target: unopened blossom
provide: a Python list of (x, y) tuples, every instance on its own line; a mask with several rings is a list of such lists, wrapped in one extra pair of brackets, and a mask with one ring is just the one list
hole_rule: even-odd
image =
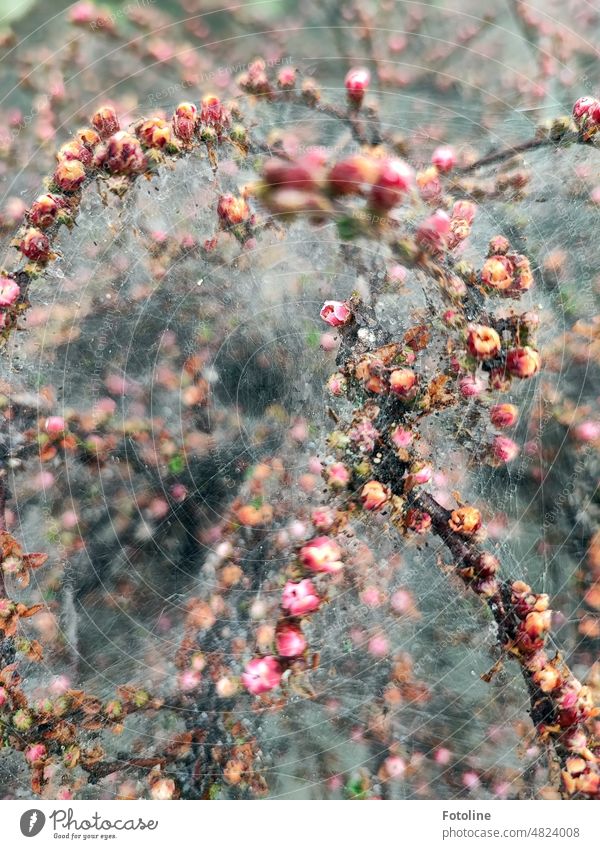
[(49, 435), (56, 435), (64, 433), (66, 429), (66, 423), (64, 418), (60, 416), (50, 416), (45, 420), (44, 429)]
[(417, 377), (414, 371), (408, 368), (399, 368), (393, 370), (389, 376), (389, 380), (390, 390), (395, 394), (405, 398), (409, 398), (413, 396), (417, 381)]
[(471, 201), (465, 200), (459, 200), (454, 203), (452, 210), (452, 219), (465, 220), (468, 224), (472, 224), (477, 212), (477, 205)]
[(539, 371), (541, 364), (541, 359), (539, 353), (528, 345), (524, 347), (511, 349), (507, 352), (506, 359), (506, 366), (507, 370), (511, 376), (523, 379), (531, 378)]
[(417, 533), (422, 534), (426, 533), (432, 527), (432, 519), (430, 514), (417, 508), (409, 508), (406, 512), (404, 519), (405, 524), (407, 528)]
[(323, 306), (320, 312), (320, 316), (325, 322), (331, 326), (336, 327), (345, 325), (350, 321), (352, 314), (346, 302), (338, 301), (326, 301)]
[(36, 765), (42, 763), (45, 759), (47, 755), (47, 749), (45, 745), (41, 743), (35, 743), (29, 746), (28, 746), (25, 752), (25, 757), (28, 763), (32, 765)]
[(297, 74), (296, 73), (296, 69), (292, 66), (287, 66), (280, 69), (277, 75), (277, 84), (279, 89), (286, 91), (293, 89), (295, 87)]
[(56, 155), (58, 163), (69, 161), (78, 161), (85, 165), (91, 165), (93, 157), (91, 151), (88, 147), (77, 140), (72, 140), (61, 146)]
[(14, 726), (18, 731), (23, 732), (29, 731), (33, 724), (33, 718), (30, 712), (25, 709), (18, 709), (12, 717), (12, 722)]
[(97, 148), (94, 160), (96, 167), (105, 169), (112, 174), (133, 175), (143, 171), (147, 163), (139, 140), (134, 136), (124, 131), (119, 131), (113, 135), (103, 144)]
[(304, 652), (307, 646), (307, 642), (301, 629), (296, 623), (281, 623), (277, 628), (275, 637), (277, 653), (282, 657), (290, 658), (299, 656)]
[(175, 799), (176, 791), (176, 785), (174, 780), (169, 778), (160, 778), (152, 783), (150, 791), (151, 798), (158, 801)]
[(0, 307), (6, 307), (11, 306), (18, 300), (20, 293), (20, 286), (11, 278), (0, 276)]
[(316, 529), (322, 531), (328, 531), (333, 526), (335, 519), (335, 513), (331, 508), (324, 506), (319, 506), (312, 511), (311, 520)]
[(320, 536), (308, 542), (300, 549), (299, 558), (302, 564), (308, 569), (316, 573), (334, 573), (338, 572), (343, 568), (342, 555), (341, 549), (335, 541), (327, 536)]
[(439, 209), (420, 224), (417, 230), (416, 237), (417, 243), (424, 248), (435, 251), (440, 251), (444, 246), (451, 229), (451, 219), (444, 210)]
[(547, 664), (547, 665), (533, 674), (532, 678), (536, 685), (545, 693), (549, 693), (557, 689), (561, 682), (561, 676), (558, 670), (551, 664)]
[(198, 111), (195, 105), (189, 102), (183, 102), (178, 105), (174, 113), (172, 120), (173, 129), (176, 136), (184, 142), (188, 142), (192, 140), (194, 136), (198, 119)]
[(7, 704), (8, 700), (8, 692), (4, 687), (0, 686), (0, 708)]
[(220, 196), (217, 207), (217, 213), (221, 222), (227, 226), (234, 226), (247, 221), (250, 215), (250, 210), (246, 200), (242, 197), (229, 194)]
[(452, 511), (448, 524), (452, 530), (464, 536), (471, 536), (481, 528), (482, 520), (480, 511), (476, 508), (471, 506), (463, 506)]
[(86, 178), (86, 173), (84, 165), (79, 160), (64, 160), (59, 162), (54, 173), (53, 178), (54, 183), (64, 192), (73, 192), (80, 188)]
[(365, 94), (368, 89), (370, 82), (370, 73), (367, 68), (358, 67), (350, 70), (346, 75), (344, 82), (348, 98), (351, 102), (357, 105), (361, 104)]
[(585, 141), (589, 140), (597, 131), (600, 125), (600, 103), (596, 98), (589, 96), (581, 96), (575, 103), (573, 107), (573, 117)]
[(416, 463), (411, 466), (408, 478), (411, 484), (422, 485), (429, 483), (431, 481), (433, 474), (432, 464), (420, 462), (421, 463)]
[(391, 435), (391, 440), (396, 447), (403, 449), (408, 447), (412, 442), (414, 438), (414, 434), (409, 430), (397, 424), (392, 430)]
[(173, 134), (171, 124), (163, 119), (156, 117), (145, 121), (136, 127), (136, 132), (141, 142), (147, 147), (161, 150), (169, 147), (173, 145)]
[(518, 418), (518, 409), (514, 404), (507, 403), (493, 405), (490, 410), (490, 418), (491, 422), (495, 427), (504, 428), (510, 428), (515, 424)]
[[(600, 422), (591, 420), (587, 420), (576, 425), (570, 430), (575, 439), (582, 442), (594, 442), (600, 439)], [(1, 290), (1, 283), (0, 285), (0, 292)]]
[(391, 209), (399, 203), (407, 192), (412, 188), (415, 179), (413, 169), (403, 159), (393, 158), (382, 161), (369, 197), (370, 204), (376, 209), (385, 211)]
[(361, 501), (365, 509), (371, 511), (378, 511), (386, 504), (390, 497), (389, 489), (376, 480), (371, 480), (364, 485), (361, 491)]
[(501, 347), (501, 342), (500, 337), (496, 330), (490, 327), (483, 325), (473, 325), (468, 329), (467, 342), (467, 347), (469, 351), (475, 358), (483, 360), (495, 358), (500, 353)]
[(454, 149), (449, 146), (439, 146), (433, 152), (431, 161), (438, 171), (445, 173), (449, 173), (456, 164), (456, 155)]
[(278, 660), (272, 656), (256, 657), (247, 663), (241, 678), (243, 686), (253, 695), (258, 695), (270, 691), (279, 685), (282, 675), (282, 670)]
[(514, 266), (513, 262), (508, 256), (502, 255), (496, 255), (488, 258), (483, 265), (481, 272), (481, 281), (484, 285), (496, 290), (506, 290), (513, 284)]
[(210, 94), (202, 98), (200, 105), (200, 123), (210, 126), (220, 131), (228, 120), (228, 116), (222, 102), (218, 96)]
[(116, 112), (112, 106), (103, 106), (92, 116), (91, 123), (102, 139), (106, 139), (116, 133), (120, 130), (120, 124)]
[(342, 462), (337, 462), (328, 467), (326, 474), (328, 484), (335, 489), (343, 489), (348, 485), (351, 475), (347, 467)]
[(376, 180), (381, 164), (376, 158), (360, 154), (345, 158), (334, 164), (330, 170), (327, 177), (329, 189), (332, 195), (353, 195), (368, 190)]
[(293, 616), (302, 616), (315, 611), (320, 607), (321, 601), (311, 580), (309, 579), (304, 579), (298, 582), (288, 581), (283, 589), (281, 605), (283, 609)]
[(459, 381), (459, 390), (462, 397), (467, 398), (476, 397), (486, 390), (486, 382), (476, 375), (466, 375)]
[(54, 224), (60, 212), (64, 207), (64, 201), (58, 196), (48, 193), (39, 196), (32, 205), (29, 214), (29, 220), (33, 227), (42, 229), (46, 229)]
[(382, 769), (387, 779), (396, 780), (402, 779), (406, 771), (406, 762), (400, 756), (392, 755), (385, 759)]
[(347, 389), (347, 381), (343, 374), (338, 372), (331, 375), (327, 382), (327, 386), (331, 394), (335, 397), (339, 397), (343, 395)]
[(440, 181), (438, 169), (432, 166), (416, 174), (416, 184), (419, 190), (420, 195), (425, 201), (430, 202), (439, 197), (442, 191), (442, 185)]
[(29, 228), (25, 233), (18, 247), (26, 257), (37, 262), (47, 262), (51, 254), (50, 243), (46, 235), (41, 231), (34, 228)]

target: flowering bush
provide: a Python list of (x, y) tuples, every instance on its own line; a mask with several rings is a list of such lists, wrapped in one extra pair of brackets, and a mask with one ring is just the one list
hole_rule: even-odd
[[(5, 201), (2, 224), (9, 243), (0, 276), (0, 325), (6, 374), (0, 385), (0, 715), (2, 792), (63, 799), (92, 794), (117, 798), (239, 798), (295, 792), (309, 774), (318, 776), (321, 796), (599, 798), (598, 722), (599, 550), (594, 493), (600, 432), (596, 388), (587, 373), (598, 357), (596, 302), (580, 300), (588, 262), (579, 247), (589, 224), (599, 102), (560, 81), (575, 107), (564, 117), (559, 109), (521, 141), (490, 141), (468, 125), (457, 129), (441, 104), (418, 96), (400, 135), (392, 96), (427, 85), (444, 102), (447, 66), (484, 28), (469, 28), (446, 53), (429, 55), (433, 80), (416, 69), (406, 78), (389, 57), (410, 47), (397, 34), (384, 36), (361, 5), (347, 5), (348, 37), (365, 39), (369, 60), (317, 74), (285, 55), (275, 32), (263, 59), (246, 53), (204, 85), (220, 54), (181, 49), (159, 8), (131, 8), (120, 23), (88, 3), (80, 3), (46, 35), (64, 44), (66, 26), (78, 45), (71, 56), (82, 80), (67, 85), (61, 52), (46, 57), (43, 75), (22, 46), (33, 111), (4, 114), (3, 166), (26, 184), (27, 204), (16, 193)], [(187, 5), (182, 30), (193, 46), (248, 24), (246, 9), (199, 18)], [(95, 54), (108, 75), (89, 121), (85, 106)], [(424, 13), (401, 9), (398, 29), (419, 42)], [(278, 788), (277, 758), (304, 765)], [(503, 103), (541, 96), (512, 81)], [(103, 53), (113, 38), (121, 60), (114, 69)], [(428, 23), (444, 32), (445, 17), (431, 8)], [(524, 26), (545, 29), (518, 4)], [(575, 206), (583, 211), (566, 228), (563, 213)], [(543, 90), (557, 73), (542, 62)], [(125, 94), (115, 88), (125, 78), (137, 81)], [(562, 44), (578, 60), (584, 47)], [(585, 550), (565, 554), (578, 538)]]

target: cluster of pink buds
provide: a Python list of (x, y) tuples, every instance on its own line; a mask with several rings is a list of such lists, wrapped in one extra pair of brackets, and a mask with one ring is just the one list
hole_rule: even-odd
[[(275, 631), (275, 646), (279, 656), (256, 657), (246, 664), (242, 677), (242, 684), (252, 695), (260, 695), (277, 687), (280, 683), (284, 672), (289, 665), (304, 655), (307, 649), (307, 643), (299, 620), (318, 610), (321, 605), (322, 600), (310, 578), (303, 578), (299, 581), (289, 580), (284, 587), (281, 600), (282, 616), (278, 622)], [(302, 545), (298, 553), (298, 563), (306, 571), (319, 575), (335, 575), (343, 569), (342, 552), (338, 544), (330, 537), (323, 535), (312, 539)], [(317, 515), (317, 522), (324, 517)]]
[(600, 127), (600, 101), (593, 97), (589, 96), (581, 96), (575, 103), (573, 107), (573, 117), (583, 139), (587, 141), (593, 137)]

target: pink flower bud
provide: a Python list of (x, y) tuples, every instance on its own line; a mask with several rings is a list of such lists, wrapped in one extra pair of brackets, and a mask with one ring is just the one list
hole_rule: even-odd
[(157, 117), (155, 117), (141, 123), (136, 128), (136, 134), (140, 140), (146, 147), (161, 150), (174, 144), (171, 124), (165, 120)]
[(277, 85), (282, 90), (290, 90), (294, 88), (296, 83), (296, 69), (290, 65), (279, 70), (277, 77)]
[(174, 798), (176, 794), (176, 785), (174, 780), (169, 778), (160, 778), (152, 783), (150, 791), (151, 798), (158, 801), (170, 800)]
[[(580, 423), (574, 426), (571, 431), (575, 439), (582, 442), (594, 442), (600, 439), (600, 422), (589, 420)], [(0, 285), (0, 304), (2, 303), (1, 298), (1, 282)]]
[(467, 347), (472, 356), (482, 360), (491, 359), (497, 356), (501, 349), (501, 342), (498, 333), (492, 328), (482, 325), (474, 325), (469, 328), (467, 338)]
[(60, 163), (70, 161), (78, 161), (84, 165), (90, 165), (92, 162), (92, 154), (90, 149), (77, 140), (73, 140), (63, 145), (56, 154), (57, 161)]
[(383, 161), (370, 194), (370, 203), (378, 210), (389, 210), (399, 203), (403, 195), (410, 190), (414, 183), (414, 171), (406, 162), (400, 159), (394, 158)]
[(393, 370), (389, 377), (390, 390), (394, 393), (402, 397), (410, 397), (417, 383), (417, 377), (414, 371), (408, 368), (401, 368)]
[(454, 203), (452, 211), (452, 218), (466, 221), (470, 225), (473, 221), (477, 211), (477, 205), (471, 201), (465, 200), (459, 200)]
[(378, 511), (386, 504), (390, 496), (389, 492), (384, 485), (377, 481), (371, 480), (364, 485), (361, 492), (361, 501), (365, 509), (371, 511)]
[(513, 461), (519, 455), (520, 451), (519, 446), (512, 440), (505, 436), (497, 435), (494, 439), (492, 445), (492, 454), (495, 459), (503, 463), (507, 463)]
[(45, 420), (44, 428), (47, 434), (52, 435), (56, 435), (64, 433), (66, 429), (65, 418), (58, 416), (50, 416)]
[(112, 174), (131, 175), (139, 173), (146, 168), (146, 160), (139, 141), (136, 137), (124, 131), (119, 131), (110, 137), (104, 144), (99, 146), (96, 152), (94, 163), (96, 167), (105, 169)]
[(505, 255), (510, 249), (510, 242), (503, 236), (499, 235), (492, 238), (489, 244), (488, 254), (491, 256), (496, 255)]
[(336, 327), (342, 326), (346, 324), (351, 320), (352, 314), (346, 302), (336, 301), (326, 301), (323, 306), (320, 312), (320, 316), (325, 322), (331, 326)]
[(299, 558), (302, 564), (308, 569), (316, 573), (335, 573), (340, 571), (343, 567), (343, 563), (341, 559), (342, 554), (341, 550), (335, 541), (326, 536), (321, 536), (310, 541), (300, 549)]
[(493, 405), (490, 411), (490, 420), (495, 427), (502, 428), (510, 428), (515, 424), (518, 418), (518, 409), (515, 405), (507, 403)]
[(7, 690), (3, 687), (0, 686), (0, 708), (7, 704), (8, 700), (8, 694)]
[(86, 177), (85, 166), (77, 160), (64, 160), (59, 162), (53, 176), (54, 183), (64, 192), (73, 192), (80, 188)]
[(282, 608), (293, 616), (302, 616), (315, 611), (320, 607), (321, 600), (317, 593), (311, 579), (304, 579), (299, 582), (288, 581), (284, 588), (282, 596)]
[(456, 156), (453, 148), (449, 146), (439, 146), (434, 151), (432, 157), (432, 163), (441, 173), (448, 173), (456, 166)]
[(41, 743), (36, 743), (27, 747), (25, 754), (25, 758), (30, 765), (37, 765), (44, 761), (47, 755), (47, 750), (45, 745)]
[(307, 642), (301, 629), (298, 625), (291, 623), (281, 623), (276, 630), (276, 646), (278, 654), (282, 657), (296, 657), (302, 654), (305, 650), (307, 646)]
[(459, 390), (462, 397), (465, 398), (478, 397), (486, 388), (486, 383), (479, 377), (475, 375), (466, 375), (459, 381)]
[(102, 107), (92, 116), (91, 123), (102, 139), (106, 139), (119, 131), (120, 127), (118, 118), (114, 109), (111, 105)]
[(447, 213), (443, 210), (439, 209), (420, 224), (417, 230), (416, 237), (417, 243), (423, 247), (433, 250), (438, 251), (442, 249), (451, 230), (451, 220)]
[(514, 264), (508, 256), (496, 255), (487, 259), (484, 264), (481, 273), (481, 282), (485, 285), (493, 289), (500, 290), (507, 290), (513, 283)]
[(311, 521), (316, 529), (322, 531), (328, 531), (333, 525), (335, 518), (334, 511), (330, 508), (321, 506), (314, 509), (311, 515)]
[(226, 194), (219, 198), (217, 209), (218, 216), (222, 223), (228, 226), (234, 226), (245, 222), (250, 217), (250, 211), (247, 203), (245, 199), (241, 197), (236, 197), (231, 194)]
[(573, 116), (577, 121), (589, 113), (590, 109), (598, 103), (595, 97), (587, 96), (582, 96), (574, 104), (572, 112)]
[(414, 434), (410, 430), (406, 429), (399, 425), (398, 425), (392, 430), (391, 437), (392, 441), (397, 448), (407, 448), (412, 442), (414, 438)]
[(20, 294), (20, 288), (16, 282), (11, 278), (0, 276), (0, 307), (12, 306), (17, 301)]
[(431, 465), (427, 463), (418, 463), (411, 466), (409, 479), (413, 484), (422, 485), (429, 483), (432, 479), (433, 471)]
[(335, 489), (342, 489), (346, 487), (350, 480), (350, 473), (347, 467), (342, 462), (338, 462), (331, 465), (327, 470), (327, 480), (330, 486), (331, 486)]
[(173, 116), (172, 121), (173, 129), (176, 136), (183, 141), (187, 142), (191, 141), (195, 133), (198, 118), (197, 107), (192, 103), (184, 102), (178, 105)]
[(200, 105), (200, 123), (215, 128), (218, 132), (222, 129), (227, 118), (222, 102), (217, 96), (208, 94), (202, 99)]
[(29, 228), (25, 233), (20, 243), (19, 248), (26, 257), (34, 261), (41, 262), (45, 262), (49, 260), (50, 256), (50, 243), (46, 235), (42, 232), (34, 228)]
[(507, 353), (506, 360), (506, 366), (510, 375), (518, 378), (525, 379), (533, 377), (539, 370), (541, 365), (541, 361), (539, 353), (530, 347), (526, 347), (510, 349)]
[(348, 195), (357, 194), (369, 188), (376, 179), (381, 164), (377, 159), (359, 154), (347, 158), (335, 164), (331, 169), (328, 175), (328, 182), (331, 193), (335, 195)]
[(344, 82), (347, 92), (348, 99), (355, 104), (360, 105), (369, 86), (370, 82), (370, 72), (365, 68), (353, 68), (347, 74)]
[(327, 386), (330, 393), (335, 397), (340, 397), (347, 391), (347, 382), (344, 376), (340, 373), (336, 373), (331, 375), (327, 382)]
[(63, 199), (58, 196), (50, 194), (44, 194), (39, 196), (32, 205), (29, 214), (29, 220), (33, 226), (42, 229), (46, 229), (54, 224), (60, 211), (65, 205)]
[(278, 660), (272, 656), (258, 657), (248, 662), (242, 675), (242, 684), (252, 695), (258, 695), (270, 691), (279, 685), (282, 675), (282, 671)]

